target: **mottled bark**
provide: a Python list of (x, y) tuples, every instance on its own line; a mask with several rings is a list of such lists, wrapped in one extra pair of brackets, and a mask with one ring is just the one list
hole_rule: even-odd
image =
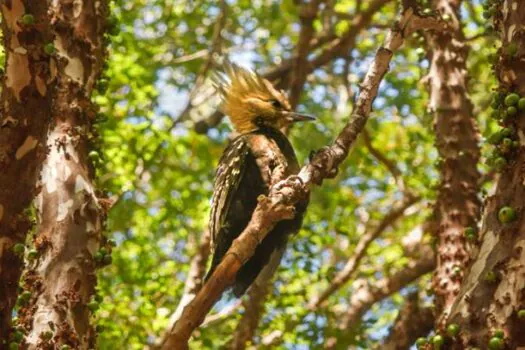
[[(462, 331), (458, 340), (453, 346), (458, 349), (463, 349), (469, 346), (487, 348), (487, 344), (496, 329), (504, 330), (506, 349), (517, 349), (525, 346), (525, 320), (517, 316), (518, 310), (525, 310), (525, 225), (524, 212), (525, 189), (523, 181), (525, 174), (525, 120), (522, 111), (517, 116), (504, 119), (503, 124), (508, 127), (513, 126), (516, 131), (516, 138), (519, 142), (519, 150), (506, 156), (508, 164), (502, 171), (494, 194), (487, 198), (481, 231), (482, 240), (479, 252), (469, 272), (465, 277), (458, 297), (452, 308), (449, 320), (459, 324)], [(508, 0), (498, 4), (495, 19), (496, 27), (501, 31), (502, 47), (496, 69), (501, 91), (512, 92), (525, 96), (525, 34), (523, 27), (525, 20), (525, 1)], [(515, 212), (515, 220), (500, 220), (497, 215), (502, 207), (511, 207)]]
[[(479, 159), (478, 133), (473, 112), (473, 105), (469, 99), (467, 85), (467, 69), (466, 62), (468, 51), (463, 33), (459, 16), (461, 0), (434, 0), (432, 5), (440, 14), (449, 16), (449, 31), (441, 31), (430, 34), (431, 64), (428, 77), (430, 97), (429, 109), (434, 113), (434, 129), (436, 136), (436, 145), (440, 158), (440, 184), (437, 191), (438, 195), (434, 208), (432, 230), (437, 240), (437, 267), (433, 277), (433, 286), (436, 297), (436, 307), (439, 314), (443, 313), (441, 320), (445, 320), (452, 304), (459, 291), (463, 274), (467, 267), (469, 258), (464, 232), (466, 227), (475, 227), (479, 216), (480, 204), (477, 194), (480, 175), (476, 167)], [(439, 327), (440, 318), (436, 318)]]
[(108, 8), (107, 3), (97, 0), (71, 1), (51, 1), (48, 10), (52, 18), (57, 76), (57, 85), (52, 97), (52, 111), (55, 121), (50, 130), (48, 140), (49, 153), (42, 170), (41, 181), (41, 191), (36, 200), (38, 224), (34, 242), (35, 250), (23, 279), (23, 287), (30, 297), (23, 303), (19, 312), (20, 324), (28, 333), (24, 340), (28, 349), (45, 348), (59, 348), (66, 344), (75, 349), (86, 349), (95, 347), (95, 331), (88, 320), (96, 305), (93, 296), (96, 282), (95, 267), (108, 262), (109, 254), (102, 254), (101, 245), (105, 244), (106, 253), (110, 253), (111, 248), (102, 236), (103, 223), (108, 202), (98, 198), (93, 183), (94, 169), (88, 156), (95, 117), (95, 108), (90, 101), (90, 96), (102, 68), (104, 56), (103, 34)]
[(46, 3), (38, 1), (11, 0), (1, 2), (3, 41), (6, 55), (5, 75), (1, 76), (0, 141), (0, 346), (6, 339), (10, 326), (12, 309), (16, 301), (18, 282), (22, 268), (22, 254), (15, 254), (13, 249), (16, 244), (23, 244), (25, 238), (32, 225), (29, 215), (26, 211), (38, 190), (36, 186), (39, 172), (46, 153), (46, 134), (51, 118), (50, 97), (54, 83), (51, 57), (44, 52), (45, 45), (53, 40), (49, 30), (49, 21)]
[(432, 329), (434, 325), (434, 317), (433, 310), (429, 307), (422, 306), (419, 298), (417, 292), (411, 294), (406, 297), (406, 302), (399, 311), (399, 313), (390, 331), (383, 344), (376, 349), (389, 350), (402, 350), (409, 349), (412, 344), (420, 337), (426, 337)]
[(184, 349), (188, 347), (187, 343), (194, 329), (202, 323), (206, 315), (228, 286), (232, 284), (239, 269), (255, 252), (256, 247), (279, 221), (293, 217), (294, 213), (294, 205), (315, 185), (319, 185), (323, 180), (335, 174), (339, 166), (346, 158), (353, 144), (364, 127), (372, 109), (372, 105), (383, 77), (387, 72), (394, 53), (403, 44), (405, 36), (417, 30), (442, 29), (442, 23), (434, 18), (415, 16), (411, 8), (404, 11), (400, 20), (388, 34), (383, 47), (379, 48), (364, 79), (356, 106), (348, 123), (340, 133), (332, 145), (324, 148), (313, 156), (310, 163), (302, 168), (298, 176), (293, 176), (273, 186), (268, 196), (260, 199), (251, 219), (246, 228), (234, 242), (229, 250), (208, 281), (190, 304), (185, 308), (179, 321), (174, 325), (167, 340), (163, 345), (163, 349)]

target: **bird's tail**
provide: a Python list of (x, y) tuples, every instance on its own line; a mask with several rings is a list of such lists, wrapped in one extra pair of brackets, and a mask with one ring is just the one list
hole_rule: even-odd
[[(237, 274), (235, 283), (233, 287), (233, 294), (237, 297), (241, 297), (257, 278), (256, 282), (262, 280), (266, 281), (271, 278), (277, 269), (284, 254), (287, 240), (286, 238), (275, 246), (275, 242), (264, 240), (257, 248), (255, 253), (240, 269)], [(266, 246), (265, 248), (265, 242), (272, 247)]]

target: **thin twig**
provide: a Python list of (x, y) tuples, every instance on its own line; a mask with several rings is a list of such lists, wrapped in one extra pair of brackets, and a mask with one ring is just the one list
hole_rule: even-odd
[(244, 350), (247, 344), (254, 336), (261, 317), (264, 310), (264, 303), (270, 293), (273, 277), (278, 267), (283, 254), (284, 254), (284, 248), (272, 254), (271, 262), (266, 265), (248, 291), (248, 298), (243, 301), (244, 313), (237, 326), (232, 341), (228, 347), (232, 350)]
[(164, 342), (164, 338), (168, 335), (170, 330), (180, 317), (184, 308), (195, 296), (201, 288), (206, 269), (206, 265), (210, 252), (210, 244), (211, 236), (209, 230), (205, 230), (200, 239), (196, 253), (192, 259), (187, 277), (183, 294), (176, 309), (170, 317), (169, 324), (163, 336), (159, 338), (159, 340), (155, 342), (157, 345), (151, 348), (157, 348)]

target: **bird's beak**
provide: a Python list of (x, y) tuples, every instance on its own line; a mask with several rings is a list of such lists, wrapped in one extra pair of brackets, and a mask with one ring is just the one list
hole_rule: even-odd
[(297, 113), (295, 112), (287, 112), (286, 117), (285, 115), (286, 120), (292, 123), (296, 122), (307, 121), (312, 121), (316, 119), (315, 117), (309, 115)]

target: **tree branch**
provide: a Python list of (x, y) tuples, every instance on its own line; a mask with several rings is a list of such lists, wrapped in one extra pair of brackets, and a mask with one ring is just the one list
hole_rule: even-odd
[(201, 236), (197, 251), (191, 262), (182, 297), (174, 313), (170, 317), (167, 329), (163, 335), (153, 348), (157, 348), (162, 344), (169, 333), (169, 331), (178, 320), (182, 314), (184, 307), (190, 303), (201, 288), (206, 269), (207, 260), (210, 254), (210, 246), (211, 236), (209, 230), (205, 230)]
[[(303, 74), (308, 75), (316, 69), (326, 64), (335, 58), (344, 56), (354, 47), (359, 33), (370, 24), (374, 14), (385, 5), (393, 0), (374, 0), (365, 11), (358, 13), (350, 24), (350, 28), (341, 38), (334, 35), (324, 35), (318, 38), (314, 38), (308, 46), (312, 49), (316, 49), (325, 44), (328, 47), (310, 61), (304, 63), (304, 67)], [(291, 80), (289, 76), (298, 57), (295, 55), (290, 60), (286, 60), (279, 66), (271, 69), (262, 76), (271, 81), (280, 81), (279, 88), (286, 89)], [(216, 111), (205, 120), (196, 123), (195, 128), (197, 132), (202, 133), (206, 132), (220, 123), (224, 115), (220, 111)], [(304, 57), (307, 57), (310, 51), (305, 52)]]
[(419, 260), (410, 262), (406, 268), (395, 273), (391, 276), (375, 282), (372, 284), (363, 279), (355, 281), (356, 289), (352, 294), (349, 307), (345, 314), (339, 327), (342, 329), (347, 329), (351, 327), (359, 321), (364, 313), (375, 303), (397, 292), (402, 288), (411, 283), (420, 277), (432, 271), (435, 266), (435, 261), (434, 254), (431, 253), (431, 249), (428, 247), (428, 254), (423, 254)]
[(399, 311), (398, 315), (389, 333), (380, 349), (385, 350), (402, 350), (407, 349), (420, 337), (424, 337), (432, 330), (434, 323), (434, 317), (432, 309), (429, 307), (421, 307), (417, 291), (406, 296), (406, 302)]
[(393, 207), (387, 215), (386, 214), (375, 229), (369, 231), (362, 235), (353, 253), (342, 270), (334, 278), (327, 289), (325, 290), (309, 304), (308, 308), (312, 310), (319, 308), (323, 302), (350, 280), (357, 269), (370, 244), (378, 237), (389, 227), (402, 217), (406, 209), (413, 205), (415, 203), (421, 199), (418, 197), (407, 196), (398, 205)]
[(274, 256), (272, 256), (271, 262), (266, 265), (248, 291), (248, 298), (243, 301), (244, 313), (238, 324), (229, 348), (233, 350), (244, 350), (247, 344), (254, 336), (261, 317), (264, 310), (264, 303), (271, 289), (272, 285), (271, 281), (284, 253), (284, 249), (282, 249)]
[(314, 33), (313, 22), (317, 16), (319, 6), (322, 0), (312, 0), (311, 2), (303, 4), (300, 10), (300, 15), (301, 29), (297, 45), (297, 57), (294, 61), (292, 71), (293, 71), (289, 100), (293, 110), (297, 105), (305, 82), (308, 74), (307, 67), (308, 60), (307, 56), (310, 49), (310, 43)]
[[(525, 309), (525, 267), (524, 260), (525, 238), (525, 219), (524, 212), (525, 187), (522, 182), (525, 177), (525, 157), (523, 136), (525, 132), (525, 120), (521, 115), (517, 118), (507, 118), (503, 123), (504, 127), (515, 129), (514, 137), (519, 143), (519, 149), (503, 156), (508, 160), (508, 164), (500, 173), (494, 194), (487, 198), (484, 207), (483, 221), (480, 231), (481, 240), (478, 254), (466, 272), (462, 285), (451, 309), (448, 321), (460, 324), (461, 331), (455, 342), (455, 349), (463, 349), (469, 347), (486, 347), (488, 339), (494, 336), (494, 330), (501, 329), (504, 334), (504, 349), (520, 349), (525, 343), (524, 320), (517, 315), (520, 309)], [(522, 63), (525, 58), (525, 37), (515, 29), (525, 22), (525, 2), (506, 0), (495, 4), (494, 25), (498, 30), (502, 44), (495, 68), (495, 74), (499, 81), (498, 92), (515, 93), (525, 97), (525, 67)], [(511, 221), (499, 215), (504, 207), (511, 212)], [(509, 51), (514, 47), (520, 48), (516, 54), (510, 55)]]
[(387, 71), (394, 52), (403, 44), (405, 36), (411, 34), (414, 30), (431, 29), (443, 29), (442, 23), (431, 17), (421, 17), (414, 15), (413, 10), (409, 9), (404, 12), (399, 21), (387, 36), (384, 47), (379, 49), (364, 79), (360, 93), (353, 113), (349, 121), (331, 146), (325, 147), (314, 155), (310, 163), (302, 168), (298, 176), (292, 176), (284, 181), (273, 185), (267, 197), (261, 197), (250, 221), (242, 233), (233, 243), (231, 247), (211, 277), (194, 299), (184, 310), (182, 316), (172, 329), (170, 334), (162, 349), (182, 349), (187, 348), (187, 343), (193, 330), (203, 321), (205, 316), (227, 287), (232, 284), (239, 269), (254, 253), (257, 245), (275, 225), (278, 221), (293, 217), (294, 213), (293, 205), (307, 194), (311, 187), (321, 184), (322, 180), (335, 174), (339, 165), (344, 161), (358, 136), (364, 127), (369, 115), (381, 81)]
[[(56, 68), (57, 84), (51, 95), (52, 111), (55, 121), (50, 128), (47, 141), (48, 153), (41, 172), (41, 190), (35, 202), (38, 224), (33, 242), (34, 249), (23, 278), (24, 293), (30, 297), (19, 311), (19, 323), (27, 332), (23, 349), (53, 349), (64, 348), (86, 349), (95, 347), (96, 332), (92, 324), (92, 315), (98, 305), (94, 295), (96, 283), (95, 269), (109, 263), (111, 259), (111, 246), (102, 233), (107, 212), (112, 204), (98, 192), (95, 185), (95, 164), (91, 159), (94, 151), (90, 134), (93, 130), (97, 107), (92, 104), (91, 98), (102, 69), (106, 55), (104, 32), (107, 27), (106, 19), (109, 13), (109, 5), (93, 0), (84, 0), (75, 16), (71, 16), (71, 5), (65, 2), (44, 2), (52, 19), (51, 27), (55, 35), (53, 45), (57, 61)], [(70, 69), (74, 60), (76, 68)]]
[(462, 0), (433, 0), (433, 9), (449, 16), (448, 26), (452, 30), (427, 34), (431, 55), (431, 62), (428, 76), (430, 101), (429, 108), (434, 113), (434, 129), (436, 137), (436, 147), (440, 157), (440, 182), (433, 214), (432, 233), (437, 239), (437, 265), (433, 280), (433, 286), (436, 296), (436, 307), (439, 314), (443, 313), (439, 326), (444, 327), (446, 317), (459, 291), (463, 273), (469, 265), (469, 254), (464, 232), (466, 227), (477, 227), (481, 204), (478, 196), (480, 175), (476, 167), (481, 153), (478, 145), (479, 137), (473, 107), (468, 95), (468, 71), (467, 67), (468, 47), (465, 43), (460, 17)]

